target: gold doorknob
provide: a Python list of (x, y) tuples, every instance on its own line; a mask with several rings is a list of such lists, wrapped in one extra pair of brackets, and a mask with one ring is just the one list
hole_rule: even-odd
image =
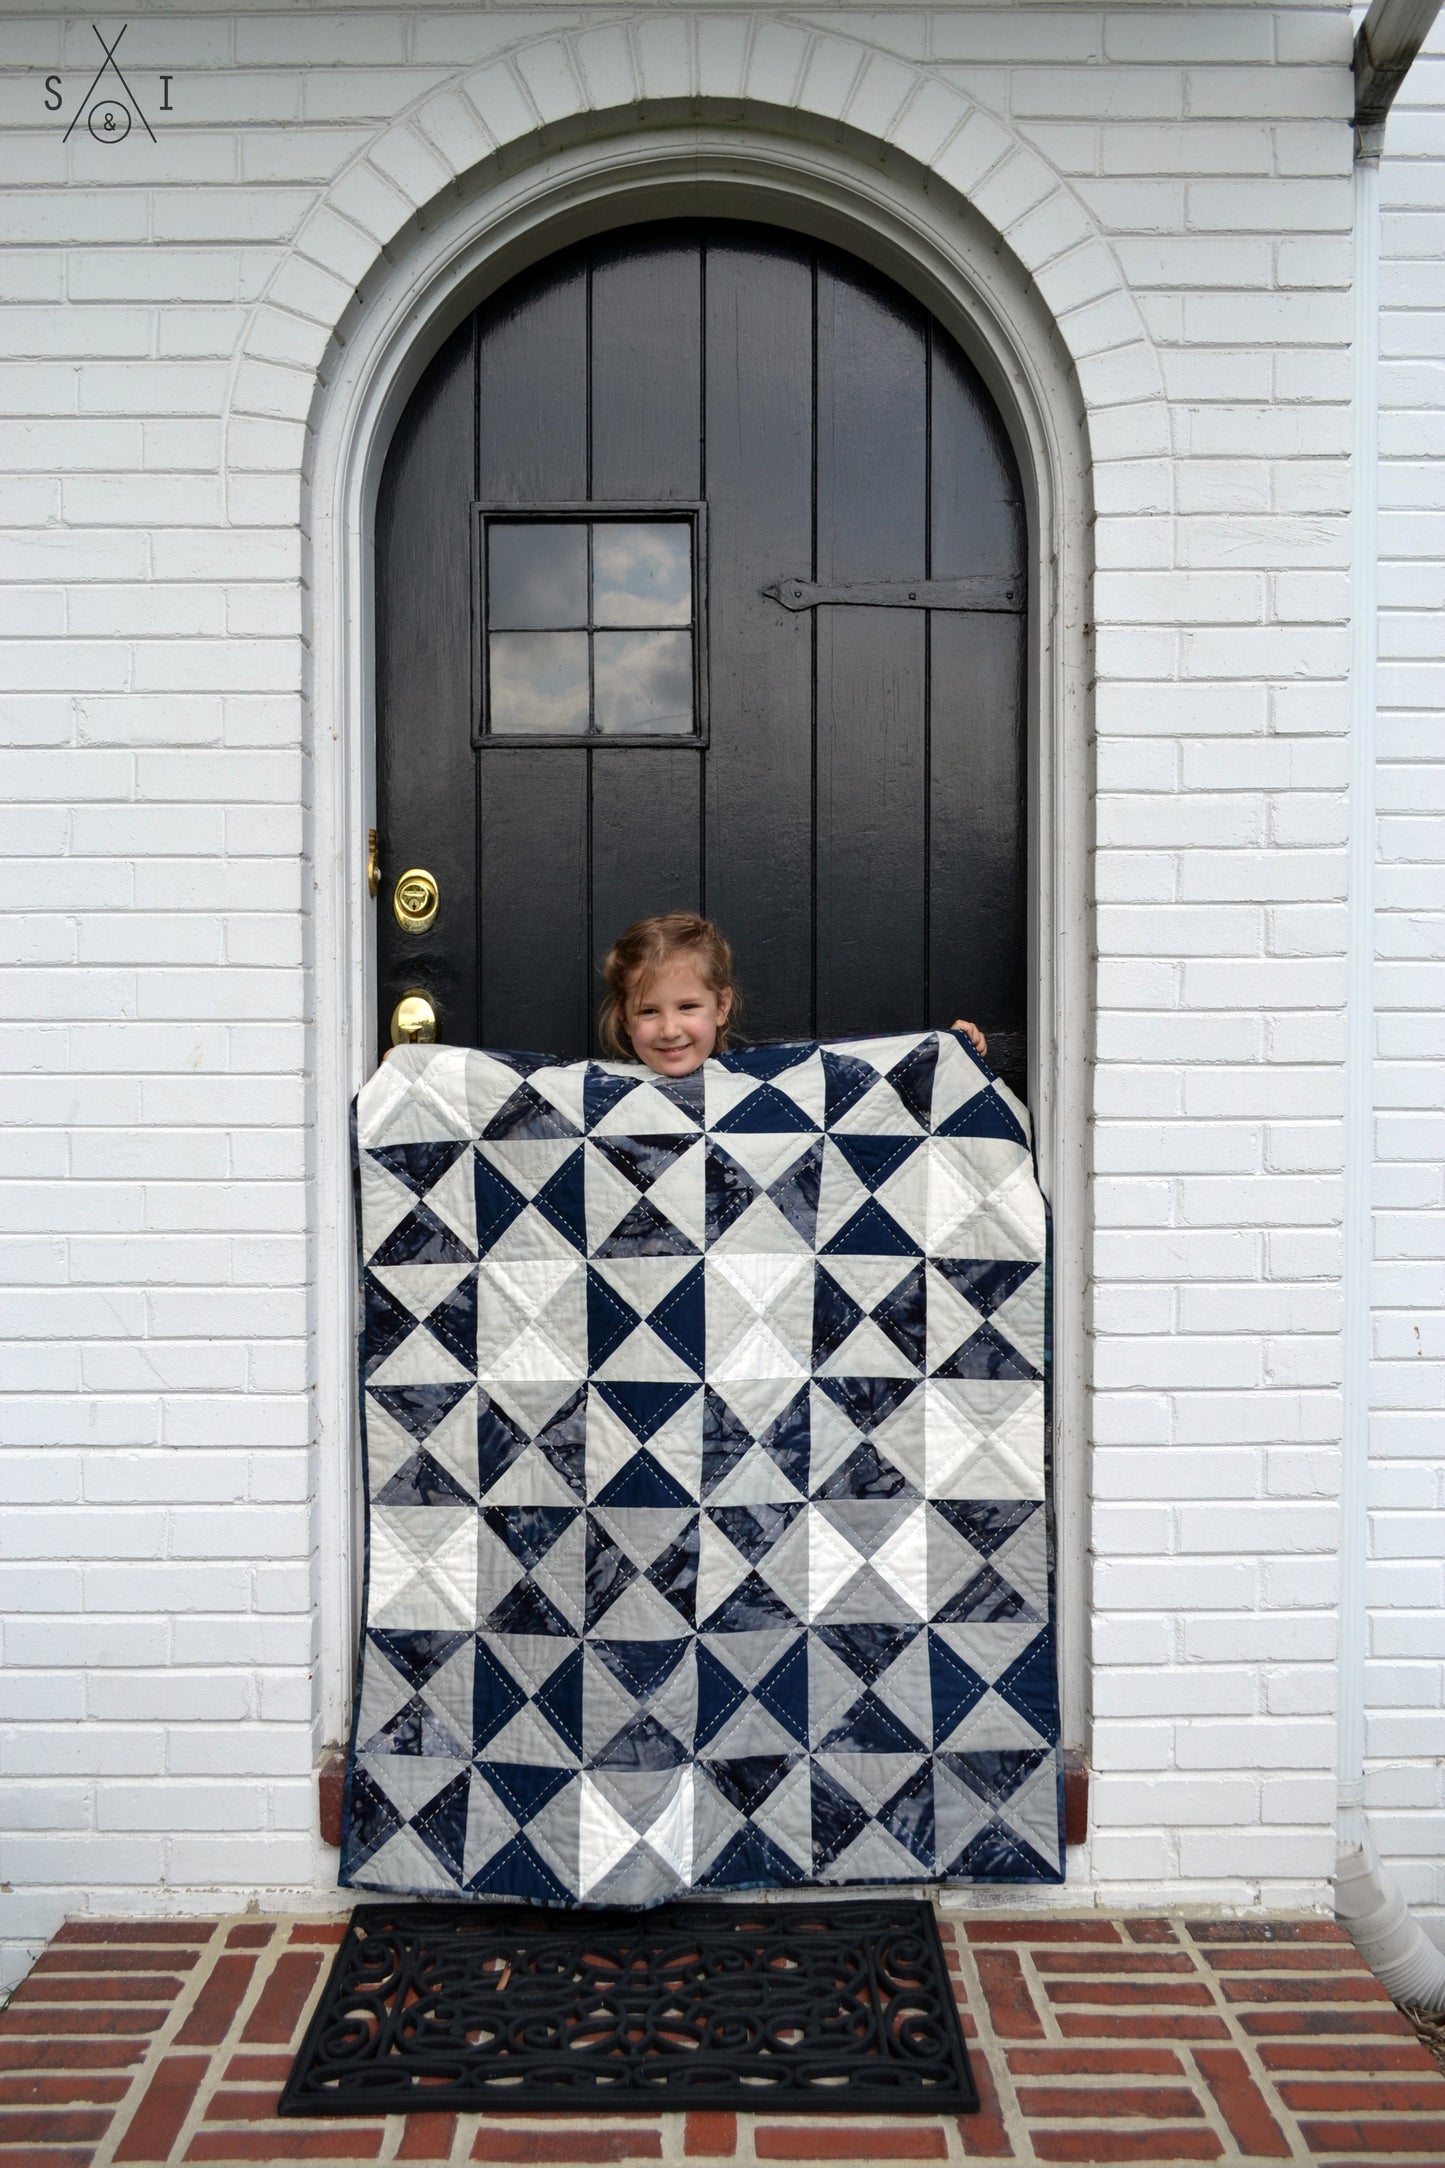
[(427, 869), (417, 867), (404, 871), (397, 881), (393, 895), (393, 911), (397, 924), (404, 932), (415, 935), (424, 934), (433, 924), (439, 911), (439, 888), (436, 879)]
[(408, 1043), (431, 1043), (437, 1040), (438, 1018), (432, 1000), (423, 992), (411, 990), (402, 997), (393, 1010), (390, 1025), (390, 1036), (393, 1047)]

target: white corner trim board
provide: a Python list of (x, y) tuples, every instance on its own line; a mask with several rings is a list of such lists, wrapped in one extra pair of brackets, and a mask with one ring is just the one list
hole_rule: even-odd
[(1345, 1185), (1342, 1270), (1343, 1288), (1340, 1657), (1338, 1716), (1339, 1837), (1342, 1847), (1358, 1847), (1364, 1840), (1366, 1577), (1370, 1399), (1374, 1039), (1376, 724), (1378, 632), (1379, 141), (1356, 158), (1354, 173), (1354, 293), (1352, 491), (1352, 619), (1350, 736)]
[(482, 170), (460, 203), (454, 192), (376, 267), (323, 364), (304, 522), (309, 560), (315, 848), (315, 991), (319, 1509), (322, 1711), (326, 1737), (341, 1738), (348, 1717), (358, 1549), (354, 1525), (354, 1253), (349, 1218), (349, 1100), (366, 1071), (375, 1034), (371, 963), (374, 913), (362, 876), (372, 793), (371, 527), (377, 484), (391, 429), (420, 371), (452, 327), (509, 275), (584, 234), (643, 218), (709, 212), (786, 223), (864, 255), (917, 294), (965, 344), (1009, 418), (1032, 493), (1031, 575), (1036, 599), (1030, 673), (1034, 818), (1034, 1105), (1042, 1176), (1055, 1213), (1055, 1417), (1065, 1740), (1080, 1742), (1084, 1727), (1085, 1227), (1088, 1128), (1090, 735), (1088, 649), (1091, 511), (1082, 399), (1055, 323), (1035, 285), (983, 219), (949, 188), (896, 154), (869, 164), (841, 149), (741, 122), (624, 128), (611, 129)]
[(1363, 1955), (1396, 2001), (1445, 2009), (1445, 1955), (1427, 1938), (1377, 1854), (1365, 1816), (1365, 1733), (1369, 1461), (1370, 1457), (1374, 1138), (1376, 781), (1379, 640), (1380, 162), (1389, 103), (1439, 10), (1440, 0), (1375, 0), (1357, 39), (1355, 65), (1359, 94), (1354, 185), (1353, 495), (1349, 897), (1343, 1289), (1344, 1298), (1338, 1722), (1338, 1859), (1334, 1907)]

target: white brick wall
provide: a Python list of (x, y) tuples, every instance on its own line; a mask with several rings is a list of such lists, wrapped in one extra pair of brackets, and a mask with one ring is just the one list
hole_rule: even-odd
[(1197, 9), (1106, 16), (1088, 56), (1013, 79), (1012, 113), (1105, 226), (1156, 347), (1170, 404), (1166, 428), (1100, 475), (1097, 857), (1098, 941), (1094, 1284), (1094, 1760), (1098, 1775), (1093, 1870), (1101, 1887), (1284, 1898), (1329, 1874), (1332, 1814), (1340, 1095), (1348, 445), (1348, 23), (1341, 15)]
[[(16, 1964), (66, 1908), (194, 1907), (245, 1889), (326, 1892), (334, 1864), (314, 1840), (315, 1497), (307, 1233), (330, 1209), (307, 1189), (310, 999), (299, 477), (314, 370), (351, 290), (422, 202), (485, 151), (577, 106), (709, 91), (797, 101), (898, 141), (1009, 230), (1075, 357), (1095, 462), (1098, 967), (1092, 1212), (1094, 1840), (1079, 1892), (1314, 1902), (1331, 1867), (1346, 716), (1350, 21), (1343, 6), (960, 7), (930, 12), (649, 11), (631, 21), (389, 4), (337, 13), (145, 14), (126, 33), (135, 78), (174, 69), (174, 118), (155, 145), (61, 144), (40, 80), (57, 69), (74, 97), (93, 69), (90, 23), (48, 11), (6, 16), (0, 106), (10, 153), (0, 206), (0, 681), (7, 689), (4, 785), (7, 1188), (0, 1253), (10, 1327), (0, 1532), (9, 1932)], [(1379, 1522), (1375, 1756), (1393, 1850), (1438, 1855), (1440, 1779), (1419, 1731), (1440, 1706), (1438, 1491), (1425, 1444), (1442, 1379), (1431, 1293), (1440, 1275), (1438, 1062), (1429, 1019), (1435, 834), (1395, 812), (1423, 790), (1429, 663), (1388, 660), (1383, 819), (1382, 1253)], [(1391, 211), (1400, 360), (1385, 428), (1388, 550), (1386, 658), (1420, 638), (1438, 594), (1439, 381), (1425, 382), (1440, 239), (1405, 195)], [(1440, 186), (1420, 132), (1385, 189)]]
[(1390, 120), (1382, 174), (1381, 489), (1377, 1105), (1375, 1343), (1367, 1745), (1372, 1823), (1407, 1895), (1439, 1933), (1445, 1926), (1445, 1280), (1445, 745), (1445, 89), (1445, 26), (1438, 24)]

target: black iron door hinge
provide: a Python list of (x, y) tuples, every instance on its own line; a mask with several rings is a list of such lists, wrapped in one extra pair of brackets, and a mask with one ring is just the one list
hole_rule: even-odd
[(762, 592), (791, 611), (802, 611), (822, 606), (873, 607), (1018, 614), (1024, 609), (1025, 584), (1021, 575), (979, 575), (960, 578), (838, 583), (814, 583), (786, 577), (763, 588)]

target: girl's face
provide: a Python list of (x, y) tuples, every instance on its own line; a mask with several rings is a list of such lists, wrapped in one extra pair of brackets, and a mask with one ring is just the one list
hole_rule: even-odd
[(636, 973), (628, 992), (625, 1022), (637, 1058), (660, 1074), (676, 1077), (691, 1073), (712, 1055), (733, 1003), (730, 987), (717, 992), (705, 983), (694, 960), (682, 955), (666, 962), (640, 987)]

